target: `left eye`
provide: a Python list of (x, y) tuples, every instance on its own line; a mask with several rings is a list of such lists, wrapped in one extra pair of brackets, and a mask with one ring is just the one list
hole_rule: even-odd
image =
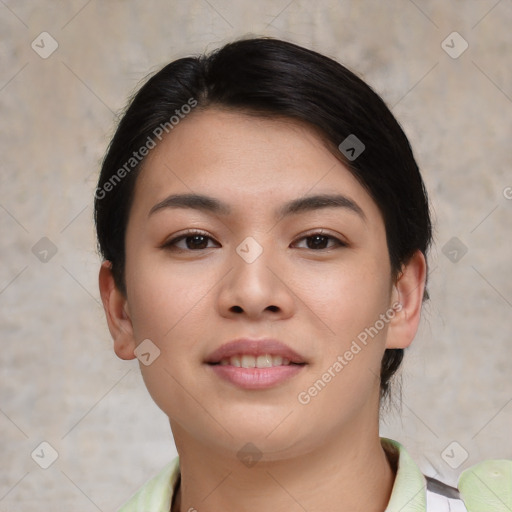
[[(306, 247), (304, 248), (315, 250), (321, 250), (331, 248), (334, 246), (346, 246), (346, 244), (338, 239), (332, 236), (327, 235), (320, 233), (315, 233), (298, 239), (298, 241), (302, 241), (306, 241)], [(334, 242), (329, 246), (329, 241)], [(293, 243), (297, 245), (298, 242)]]

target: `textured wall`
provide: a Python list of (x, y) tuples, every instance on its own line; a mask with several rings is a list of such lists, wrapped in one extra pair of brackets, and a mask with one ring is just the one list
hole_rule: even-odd
[[(511, 0), (447, 1), (268, 0), (232, 2), (225, 0), (170, 1), (96, 0), (51, 1), (5, 0), (0, 1), (0, 124), (1, 128), (0, 219), (0, 314), (1, 318), (0, 417), (3, 468), (0, 474), (0, 511), (30, 512), (42, 509), (81, 512), (114, 510), (176, 453), (166, 417), (151, 401), (140, 376), (137, 360), (125, 362), (115, 358), (101, 308), (96, 284), (99, 261), (95, 251), (92, 217), (92, 199), (99, 163), (115, 124), (115, 115), (143, 77), (174, 58), (211, 49), (244, 34), (271, 35), (291, 40), (332, 56), (358, 72), (383, 96), (408, 133), (431, 195), (436, 219), (436, 244), (431, 254), (430, 303), (425, 309), (421, 332), (407, 353), (401, 414), (395, 410), (385, 416), (381, 432), (404, 443), (423, 468), (453, 483), (462, 469), (486, 457), (511, 457), (512, 391), (511, 375), (512, 253), (512, 153), (510, 147), (512, 111), (512, 4)], [(48, 442), (59, 456), (51, 466), (53, 450), (41, 442)]]

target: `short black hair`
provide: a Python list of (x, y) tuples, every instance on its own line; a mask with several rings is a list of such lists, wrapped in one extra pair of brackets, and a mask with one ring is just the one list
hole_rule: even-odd
[[(118, 288), (125, 294), (125, 234), (137, 176), (144, 162), (141, 149), (153, 147), (164, 132), (170, 133), (176, 121), (193, 108), (198, 110), (217, 107), (268, 117), (284, 117), (305, 123), (319, 133), (330, 151), (345, 165), (372, 197), (383, 215), (393, 277), (397, 278), (403, 266), (418, 249), (426, 256), (432, 240), (432, 230), (427, 193), (408, 140), (399, 124), (382, 99), (364, 81), (338, 62), (319, 53), (279, 39), (263, 37), (233, 41), (207, 55), (181, 58), (170, 63), (148, 79), (130, 101), (105, 155), (95, 195), (95, 219), (99, 250), (104, 259), (111, 262), (113, 275)], [(386, 349), (382, 362), (380, 380), (381, 398), (387, 394), (390, 380), (402, 362), (404, 349)]]

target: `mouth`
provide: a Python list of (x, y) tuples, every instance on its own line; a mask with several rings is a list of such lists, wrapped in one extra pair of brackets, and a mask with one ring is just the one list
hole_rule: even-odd
[(299, 363), (293, 362), (289, 359), (280, 355), (266, 354), (255, 356), (251, 354), (239, 354), (228, 357), (226, 357), (215, 363), (207, 363), (213, 365), (229, 366), (245, 368), (266, 368), (282, 366), (297, 365), (303, 365), (307, 363)]
[(212, 353), (205, 361), (206, 365), (212, 370), (215, 375), (235, 386), (244, 389), (258, 390), (276, 386), (286, 381), (301, 371), (307, 364), (303, 357), (287, 346), (276, 340), (260, 340), (238, 339), (224, 345)]

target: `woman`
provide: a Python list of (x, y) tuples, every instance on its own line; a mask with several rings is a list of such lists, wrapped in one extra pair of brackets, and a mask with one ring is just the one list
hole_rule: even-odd
[(299, 510), (402, 511), (441, 510), (466, 510), (456, 489), (425, 478), (399, 443), (379, 437), (379, 406), (390, 392), (390, 382), (418, 328), (427, 275), (426, 255), (432, 238), (427, 195), (406, 136), (382, 100), (359, 78), (331, 59), (287, 42), (265, 38), (236, 41), (205, 57), (177, 59), (152, 77), (136, 94), (120, 123), (106, 155), (96, 192), (95, 215), (100, 250), (104, 259), (98, 282), (116, 354), (123, 359), (139, 358), (143, 379), (154, 401), (167, 414), (179, 456), (169, 464), (120, 510), (127, 511), (284, 511)]

